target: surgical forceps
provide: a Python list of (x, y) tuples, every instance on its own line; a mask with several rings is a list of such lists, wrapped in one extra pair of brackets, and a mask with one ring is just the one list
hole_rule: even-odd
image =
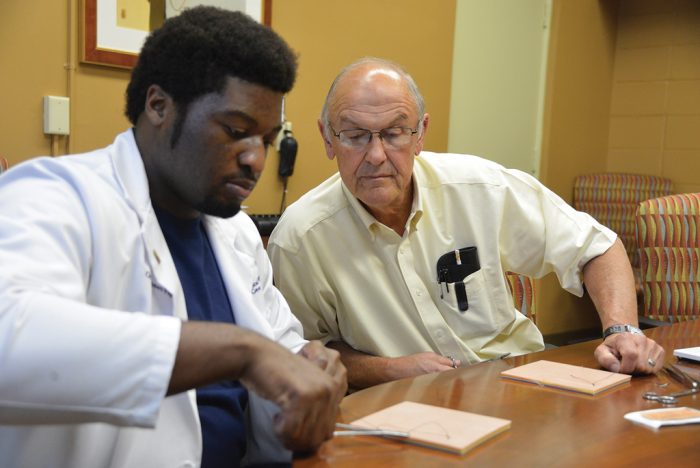
[(677, 403), (678, 397), (689, 395), (697, 393), (700, 393), (700, 388), (693, 388), (673, 393), (665, 395), (660, 395), (655, 392), (645, 392), (642, 397), (647, 400), (656, 401), (661, 403), (665, 405), (673, 405)]
[(689, 388), (685, 390), (665, 395), (660, 395), (655, 392), (646, 392), (642, 395), (644, 399), (659, 402), (665, 405), (673, 405), (677, 403), (677, 398), (683, 396), (700, 393), (700, 382), (691, 377), (673, 364), (667, 364), (663, 369), (672, 377)]

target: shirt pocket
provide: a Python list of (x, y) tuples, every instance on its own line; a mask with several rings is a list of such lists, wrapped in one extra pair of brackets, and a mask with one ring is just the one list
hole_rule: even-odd
[(467, 294), (468, 307), (466, 311), (459, 310), (454, 283), (449, 283), (446, 288), (444, 283), (438, 285), (442, 288), (441, 311), (446, 321), (456, 335), (462, 338), (482, 338), (486, 341), (500, 332), (512, 319), (512, 311), (497, 307), (490, 296), (482, 269), (471, 274), (462, 280)]

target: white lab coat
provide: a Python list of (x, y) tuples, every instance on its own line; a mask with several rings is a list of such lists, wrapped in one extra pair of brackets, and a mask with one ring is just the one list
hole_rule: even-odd
[[(0, 177), (0, 467), (157, 467), (200, 466), (202, 443), (194, 390), (164, 399), (178, 344), (181, 321), (187, 318), (182, 286), (150, 202), (147, 179), (132, 131), (126, 131), (109, 147), (82, 155), (38, 159), (19, 165)], [(276, 340), (296, 353), (305, 343), (300, 325), (273, 284), (271, 269), (255, 226), (248, 216), (242, 212), (230, 219), (205, 217), (205, 224), (238, 324)], [(252, 410), (262, 400), (252, 397)]]

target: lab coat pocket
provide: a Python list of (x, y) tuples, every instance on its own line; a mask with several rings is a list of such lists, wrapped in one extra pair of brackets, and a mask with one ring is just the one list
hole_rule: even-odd
[[(507, 322), (512, 319), (512, 316), (505, 314), (494, 305), (486, 285), (483, 271), (479, 270), (464, 278), (461, 286), (454, 283), (440, 284), (442, 300), (442, 312), (445, 319), (457, 336), (465, 337), (482, 337), (486, 338), (500, 331)], [(466, 299), (468, 303), (468, 310), (459, 307), (460, 297), (460, 286), (466, 293)]]
[(146, 277), (151, 281), (151, 302), (150, 313), (154, 315), (178, 315), (175, 310), (173, 296), (166, 288), (157, 281), (155, 279), (150, 271), (146, 271)]

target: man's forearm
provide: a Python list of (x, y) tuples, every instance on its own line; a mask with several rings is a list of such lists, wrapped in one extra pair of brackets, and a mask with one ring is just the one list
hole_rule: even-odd
[(344, 342), (329, 342), (327, 346), (339, 351), (343, 363), (347, 369), (349, 387), (356, 390), (391, 381), (425, 374), (450, 370), (461, 365), (460, 361), (428, 351), (393, 358), (370, 355), (356, 350)]
[(194, 321), (189, 321), (182, 324), (180, 340), (168, 389), (168, 395), (177, 393), (226, 379), (233, 380), (240, 378), (248, 364), (249, 357), (253, 355), (256, 340), (264, 340), (263, 337), (255, 335), (251, 332), (232, 325), (217, 323)]
[(628, 324), (637, 325), (637, 305), (633, 273), (625, 250), (619, 238), (606, 252), (588, 262), (584, 268), (584, 282), (601, 319), (603, 329), (615, 324)]
[(343, 342), (336, 341), (327, 343), (327, 347), (337, 350), (340, 354), (342, 362), (347, 370), (347, 375), (348, 385), (350, 389), (357, 390), (383, 383), (399, 378), (392, 373), (391, 358), (380, 357), (360, 352)]
[(297, 355), (276, 343), (254, 332), (227, 324), (204, 322), (185, 322), (181, 329), (181, 336), (168, 391), (172, 394), (225, 379), (238, 380), (250, 391), (278, 405), (280, 412), (275, 416), (274, 430), (288, 449), (303, 451), (315, 450), (323, 441), (332, 437), (338, 406), (346, 390), (345, 372), (336, 353), (323, 353), (310, 348)]

